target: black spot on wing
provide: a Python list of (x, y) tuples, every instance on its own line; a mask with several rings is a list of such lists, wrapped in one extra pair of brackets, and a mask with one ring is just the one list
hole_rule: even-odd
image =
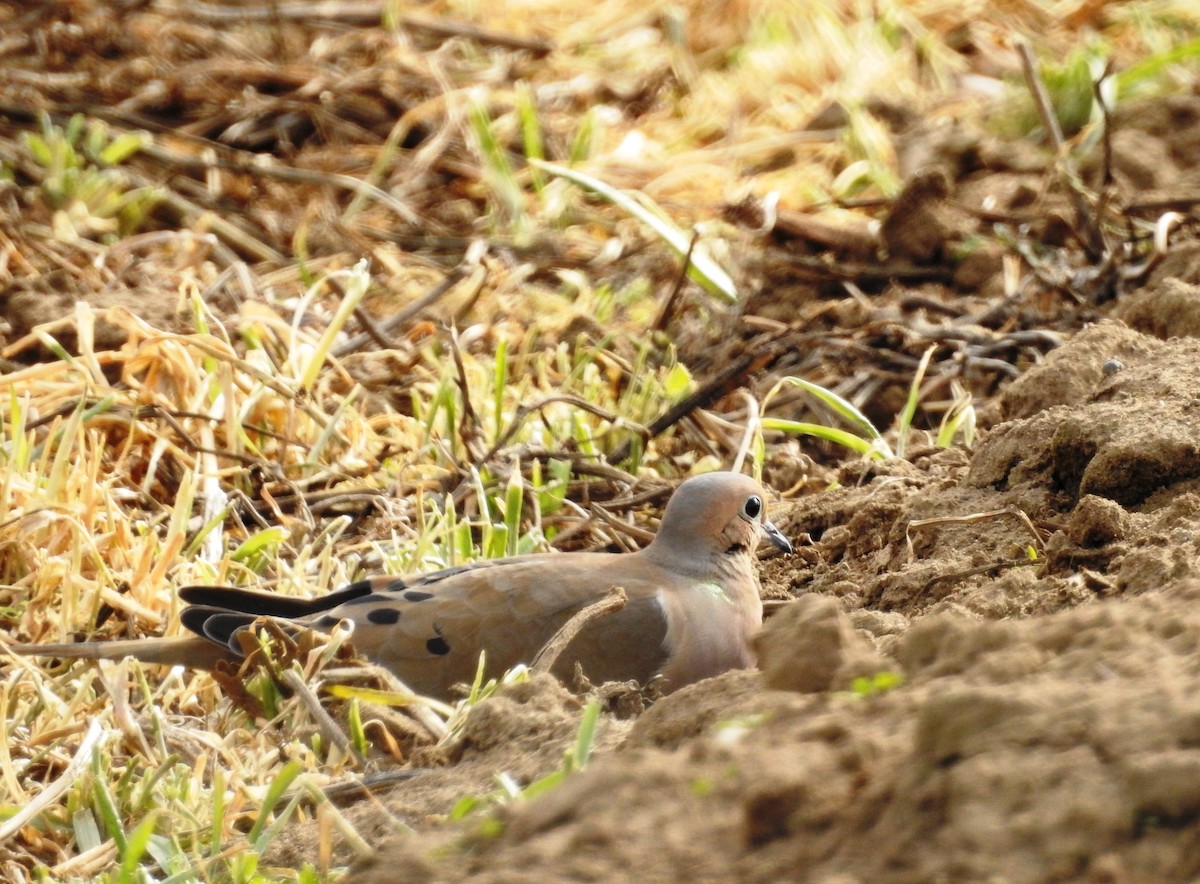
[(324, 630), (333, 628), (339, 623), (341, 618), (336, 617), (330, 614), (327, 614), (311, 622), (314, 628)]
[(385, 607), (381, 606), (373, 609), (368, 612), (366, 618), (368, 622), (378, 625), (392, 625), (398, 622), (401, 617), (401, 611), (394, 607)]
[(434, 597), (432, 593), (416, 590), (408, 590), (402, 593), (403, 599), (410, 602), (420, 602), (430, 599)]
[(442, 636), (438, 636), (427, 641), (426, 646), (429, 653), (438, 656), (443, 656), (448, 654), (451, 649), (447, 641)]

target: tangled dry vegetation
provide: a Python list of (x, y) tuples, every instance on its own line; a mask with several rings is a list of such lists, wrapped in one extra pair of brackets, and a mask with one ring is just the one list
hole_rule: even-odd
[[(0, 602), (7, 634), (24, 642), (141, 636), (177, 630), (176, 587), (194, 582), (264, 585), (289, 594), (324, 592), (369, 570), (410, 571), (537, 549), (634, 548), (673, 480), (694, 470), (748, 463), (791, 497), (830, 486), (845, 449), (797, 440), (763, 419), (836, 423), (804, 390), (785, 386), (761, 406), (781, 376), (801, 377), (835, 391), (884, 429), (903, 411), (919, 367), (925, 374), (915, 426), (933, 431), (946, 414), (994, 420), (987, 398), (1163, 261), (1190, 208), (1136, 184), (1136, 149), (1110, 140), (1090, 97), (1106, 58), (1123, 101), (1173, 88), (1197, 49), (1176, 39), (1194, 19), (1184, 3), (1148, 14), (1115, 4), (1081, 4), (1067, 15), (1029, 4), (996, 4), (983, 19), (956, 3), (836, 4), (470, 4), (186, 2), (80, 3), (1, 6), (0, 201), (3, 427), (0, 490)], [(314, 709), (297, 684), (138, 668), (7, 660), (0, 685), (4, 713), (1, 875), (5, 880), (321, 880), (369, 845), (329, 798), (337, 784), (411, 765), (455, 740), (482, 686), (457, 709), (415, 701), (396, 708), (397, 687), (364, 665), (347, 665), (335, 641), (292, 650), (305, 675), (351, 686)], [(1011, 35), (1041, 34), (1035, 51), (1065, 60), (1046, 78), (1069, 143), (1057, 168), (1027, 135), (1039, 122)], [(262, 856), (297, 816), (320, 821), (305, 864), (268, 870)], [(560, 171), (564, 166), (623, 191), (674, 231), (664, 233)], [(725, 282), (704, 274), (705, 260), (733, 274)], [(971, 173), (1002, 169), (972, 192)]]

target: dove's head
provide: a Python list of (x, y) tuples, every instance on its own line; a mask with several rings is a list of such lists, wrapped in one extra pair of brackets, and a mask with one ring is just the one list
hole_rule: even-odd
[(709, 560), (715, 555), (751, 554), (762, 537), (786, 552), (791, 552), (792, 545), (766, 517), (767, 496), (758, 482), (747, 476), (730, 472), (714, 472), (691, 477), (680, 485), (668, 503), (657, 535), (647, 551), (652, 557), (676, 564)]

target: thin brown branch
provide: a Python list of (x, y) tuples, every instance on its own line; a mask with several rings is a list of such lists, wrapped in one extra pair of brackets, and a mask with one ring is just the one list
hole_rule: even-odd
[(949, 516), (909, 521), (905, 530), (905, 541), (910, 561), (915, 557), (911, 534), (911, 530), (944, 524), (962, 524), (1007, 518), (1016, 518), (1030, 535), (1033, 541), (1034, 548), (1040, 552), (1044, 549), (1044, 540), (1026, 513), (1016, 507), (974, 513), (963, 516)]
[(687, 279), (693, 253), (699, 238), (699, 230), (694, 228), (678, 274), (673, 287), (654, 323), (650, 328), (654, 331), (661, 331), (666, 328), (674, 312), (677, 301)]
[[(330, 21), (348, 25), (377, 26), (384, 18), (387, 4), (380, 0), (338, 0), (333, 2), (274, 4), (244, 7), (219, 7), (204, 3), (179, 4), (178, 11), (187, 17), (215, 24), (230, 24), (239, 22), (280, 20), (297, 21)], [(481, 43), (530, 52), (539, 57), (549, 54), (556, 47), (552, 41), (503, 33), (448, 19), (407, 13), (397, 17), (398, 23), (408, 29), (422, 31), (435, 37), (463, 37)]]
[(447, 274), (445, 278), (426, 294), (394, 315), (380, 322), (374, 323), (375, 334), (367, 332), (356, 335), (333, 349), (333, 356), (340, 358), (356, 351), (377, 338), (376, 333), (385, 339), (397, 329), (438, 301), (466, 276), (467, 269), (461, 265)]
[(531, 671), (545, 673), (551, 670), (561, 654), (580, 631), (595, 619), (612, 614), (624, 608), (628, 601), (625, 590), (619, 586), (613, 586), (609, 593), (602, 599), (582, 609), (572, 616), (538, 652), (530, 667)]
[[(765, 343), (751, 344), (734, 361), (711, 378), (695, 392), (678, 403), (649, 424), (645, 437), (648, 441), (660, 435), (697, 409), (706, 408), (744, 384), (747, 378), (767, 368), (779, 358), (780, 352), (777, 340), (773, 339)], [(630, 456), (632, 445), (627, 441), (617, 446), (610, 456), (610, 462), (619, 464)]]
[(1079, 174), (1067, 151), (1062, 131), (1045, 86), (1037, 70), (1036, 61), (1030, 43), (1024, 39), (1017, 39), (1017, 46), (1021, 60), (1023, 72), (1042, 123), (1063, 174), (1064, 183), (1074, 208), (1081, 241), (1091, 260), (1096, 261), (1106, 252), (1104, 240), (1097, 221), (1093, 216), (1080, 186)]

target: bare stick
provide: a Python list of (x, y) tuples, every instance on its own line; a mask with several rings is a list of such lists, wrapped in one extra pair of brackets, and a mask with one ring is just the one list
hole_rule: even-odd
[[(742, 386), (748, 377), (771, 366), (785, 350), (778, 341), (769, 341), (761, 345), (753, 345), (730, 364), (715, 375), (695, 392), (679, 402), (657, 418), (647, 428), (647, 440), (655, 438), (698, 409), (705, 408)], [(628, 458), (631, 452), (631, 444), (627, 441), (617, 446), (608, 459), (610, 463), (619, 464)]]
[(935, 576), (927, 581), (922, 588), (922, 594), (929, 591), (932, 587), (941, 582), (963, 579), (969, 577), (998, 571), (1009, 568), (1035, 565), (1035, 561), (1025, 558), (1026, 559), (1003, 560), (994, 562), (962, 571)]
[(651, 328), (655, 331), (661, 331), (665, 329), (674, 311), (676, 303), (687, 279), (693, 253), (699, 238), (699, 230), (694, 228), (678, 275), (673, 288), (665, 302), (657, 318)]
[(549, 672), (562, 652), (582, 629), (593, 620), (616, 612), (624, 608), (628, 600), (625, 590), (619, 586), (614, 586), (604, 598), (582, 609), (572, 616), (541, 649), (535, 657), (530, 667), (532, 672)]
[(1103, 94), (1103, 83), (1113, 74), (1113, 61), (1109, 59), (1101, 76), (1092, 82), (1094, 100), (1101, 110), (1102, 118), (1102, 147), (1103, 155), (1102, 170), (1102, 186), (1107, 188), (1113, 184), (1112, 116)]
[(1092, 216), (1086, 200), (1079, 186), (1079, 175), (1065, 148), (1064, 137), (1043, 82), (1038, 74), (1032, 47), (1026, 39), (1017, 39), (1017, 46), (1021, 59), (1023, 72), (1044, 128), (1064, 175), (1066, 185), (1075, 210), (1077, 224), (1080, 229), (1082, 243), (1092, 261), (1098, 259), (1106, 250), (1098, 224)]
[[(343, 2), (316, 2), (271, 4), (262, 8), (254, 6), (230, 9), (206, 3), (189, 3), (178, 6), (180, 14), (198, 20), (217, 23), (276, 20), (299, 21), (329, 21), (352, 25), (377, 26), (385, 13), (385, 4), (379, 0), (343, 0)], [(548, 54), (554, 49), (554, 42), (534, 37), (526, 37), (489, 30), (465, 22), (408, 13), (398, 16), (398, 22), (409, 29), (422, 31), (437, 37), (461, 37), (510, 49), (526, 50), (539, 57)]]
[(334, 720), (324, 709), (315, 695), (298, 672), (294, 669), (288, 668), (279, 673), (279, 680), (292, 691), (297, 698), (307, 709), (324, 737), (346, 755), (355, 758), (359, 765), (365, 764), (366, 759), (360, 754)]
[(962, 524), (1009, 517), (1018, 519), (1031, 536), (1035, 547), (1039, 551), (1043, 550), (1044, 546), (1041, 536), (1026, 513), (1016, 508), (1007, 508), (954, 517), (941, 517), (910, 521), (906, 528), (905, 538), (910, 562), (915, 556), (912, 544), (911, 532), (913, 529), (942, 524)]
[(461, 266), (451, 271), (440, 283), (419, 299), (385, 320), (375, 323), (374, 333), (363, 333), (356, 335), (333, 349), (333, 356), (340, 358), (357, 350), (376, 339), (375, 335), (386, 336), (440, 299), (467, 275), (465, 268)]

